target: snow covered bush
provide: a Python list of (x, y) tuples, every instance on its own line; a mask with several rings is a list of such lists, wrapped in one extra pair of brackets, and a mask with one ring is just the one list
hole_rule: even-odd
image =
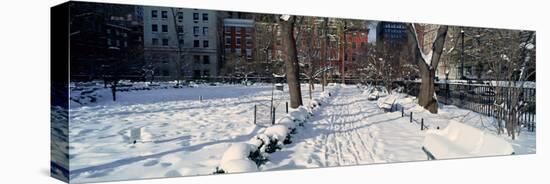
[(331, 91), (327, 90), (321, 94), (320, 99), (313, 99), (308, 106), (301, 106), (295, 109), (289, 109), (289, 114), (279, 119), (276, 124), (268, 127), (261, 133), (257, 135), (246, 143), (235, 143), (225, 151), (219, 166), (214, 173), (229, 173), (244, 172), (257, 171), (257, 167), (268, 161), (269, 154), (277, 151), (283, 148), (283, 145), (292, 143), (292, 134), (296, 133), (297, 126), (303, 126), (303, 122), (313, 114), (313, 111), (317, 110), (323, 101), (324, 102), (328, 98)]
[(302, 122), (306, 120), (311, 115), (309, 110), (305, 107), (303, 106), (301, 106), (295, 109), (289, 109), (289, 114), (290, 116), (293, 120)]
[(257, 147), (254, 145), (246, 143), (234, 143), (225, 151), (220, 162), (219, 166), (214, 173), (232, 173), (249, 172), (258, 171), (257, 164), (249, 158), (257, 151)]

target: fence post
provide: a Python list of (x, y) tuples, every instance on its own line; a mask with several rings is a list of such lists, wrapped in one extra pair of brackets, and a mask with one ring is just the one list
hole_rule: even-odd
[(273, 111), (272, 116), (272, 125), (276, 124), (275, 123), (275, 119), (276, 115), (275, 116), (276, 111), (276, 109), (274, 106), (272, 110)]
[(289, 110), (288, 109), (288, 102), (289, 101), (285, 102), (286, 106), (286, 112), (288, 115)]
[(199, 100), (201, 103), (203, 98), (201, 94), (199, 97)]
[(404, 117), (404, 108), (403, 106), (401, 110), (402, 114), (402, 117)]
[(421, 118), (421, 131), (425, 130), (424, 129), (424, 120), (425, 119)]
[(410, 123), (414, 122), (413, 121), (413, 112), (410, 112)]
[(257, 105), (254, 105), (254, 122), (255, 126), (256, 124), (257, 119), (256, 121), (257, 114)]

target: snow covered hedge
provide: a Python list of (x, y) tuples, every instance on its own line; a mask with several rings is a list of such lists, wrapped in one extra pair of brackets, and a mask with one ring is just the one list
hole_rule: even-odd
[(311, 100), (307, 106), (301, 106), (295, 109), (289, 109), (289, 113), (285, 116), (277, 120), (275, 125), (270, 126), (247, 142), (245, 143), (235, 143), (225, 151), (219, 165), (214, 173), (228, 173), (249, 172), (258, 171), (258, 167), (268, 161), (269, 154), (283, 148), (283, 145), (292, 143), (292, 134), (295, 134), (297, 126), (303, 126), (303, 123), (317, 111), (320, 107), (330, 97), (331, 91), (327, 90), (321, 94), (319, 98)]

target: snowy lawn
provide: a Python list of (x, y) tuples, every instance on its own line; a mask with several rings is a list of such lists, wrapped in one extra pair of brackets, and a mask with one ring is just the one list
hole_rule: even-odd
[[(71, 103), (69, 132), (70, 140), (69, 150), (71, 179), (76, 182), (97, 182), (111, 180), (119, 180), (198, 175), (212, 174), (218, 165), (223, 153), (232, 143), (245, 141), (250, 139), (265, 128), (266, 124), (253, 125), (253, 113), (254, 105), (269, 106), (273, 87), (267, 84), (250, 86), (234, 85), (210, 86), (200, 86), (195, 88), (163, 89), (123, 92), (117, 92), (117, 102), (112, 102), (108, 89), (102, 89), (98, 92), (103, 96), (95, 102), (83, 106)], [(275, 104), (277, 108), (277, 118), (285, 114), (285, 103), (288, 99), (286, 88), (284, 92), (275, 91)], [(130, 130), (141, 128), (141, 139), (134, 144), (130, 138)], [(302, 85), (304, 104), (309, 103), (307, 85)], [(313, 96), (320, 96), (320, 86), (316, 86)], [(258, 112), (259, 117), (269, 116), (269, 111)], [(199, 96), (203, 96), (203, 100), (199, 102)]]

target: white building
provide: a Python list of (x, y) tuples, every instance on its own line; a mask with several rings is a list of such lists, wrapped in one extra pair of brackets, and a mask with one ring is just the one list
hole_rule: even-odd
[(156, 78), (168, 80), (196, 78), (216, 76), (218, 72), (218, 61), (217, 46), (218, 48), (217, 16), (215, 11), (207, 10), (146, 6), (143, 7), (144, 37), (144, 53), (145, 61), (154, 68)]

